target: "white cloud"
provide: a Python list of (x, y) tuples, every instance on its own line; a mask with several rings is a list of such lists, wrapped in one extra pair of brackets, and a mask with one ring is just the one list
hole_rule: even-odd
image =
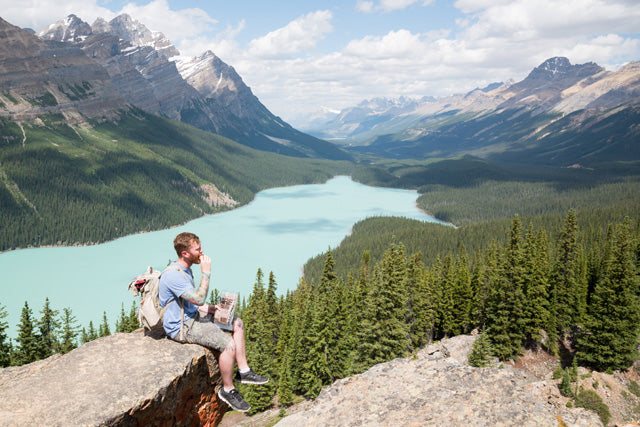
[(607, 0), (517, 0), (513, 1), (497, 0), (492, 1), (458, 0), (455, 5), (465, 13), (472, 14), (476, 21), (469, 29), (467, 37), (474, 39), (489, 37), (515, 37), (523, 40), (541, 37), (550, 38), (582, 37), (603, 32), (613, 31), (625, 33), (636, 33), (640, 16), (640, 8), (631, 6), (623, 1)]
[[(402, 10), (414, 4), (419, 2), (421, 0), (380, 0), (377, 5), (372, 1), (358, 0), (356, 5), (356, 9), (362, 12), (367, 13), (371, 13), (375, 11), (390, 12), (397, 10)], [(435, 0), (422, 0), (422, 5), (425, 6), (430, 4)]]
[(384, 58), (411, 57), (418, 51), (420, 51), (420, 36), (412, 33), (406, 30), (400, 30), (396, 31), (392, 31), (381, 37), (368, 36), (359, 40), (352, 40), (346, 47), (343, 52), (348, 55), (356, 57), (384, 59)]
[(356, 6), (356, 10), (366, 13), (372, 13), (374, 10), (374, 5), (373, 1), (368, 1), (358, 0)]
[(271, 32), (264, 36), (253, 40), (250, 43), (248, 54), (253, 57), (260, 58), (285, 58), (301, 52), (307, 52), (314, 49), (318, 40), (324, 38), (327, 33), (331, 32), (333, 28), (330, 22), (333, 16), (330, 11), (325, 10), (311, 13), (300, 17), (281, 28)]
[(97, 5), (95, 0), (67, 0), (63, 2), (54, 2), (46, 0), (24, 0), (20, 1), (1, 1), (0, 16), (12, 24), (17, 26), (30, 28), (38, 32), (44, 29), (51, 24), (72, 14), (74, 14), (91, 24), (97, 17), (101, 16), (106, 19), (110, 19), (116, 16), (113, 12)]
[(172, 41), (177, 42), (182, 39), (194, 38), (213, 29), (217, 21), (209, 16), (204, 10), (197, 8), (192, 8), (176, 10), (172, 10), (166, 0), (154, 0), (145, 5), (139, 6), (133, 3), (126, 4), (119, 13), (125, 13), (144, 24), (148, 28), (153, 31), (160, 31)]

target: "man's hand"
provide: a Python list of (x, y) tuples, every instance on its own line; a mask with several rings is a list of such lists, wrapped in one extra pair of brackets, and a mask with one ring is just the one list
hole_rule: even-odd
[(208, 314), (214, 314), (217, 309), (218, 311), (219, 307), (216, 305), (212, 305), (202, 304), (204, 305), (198, 307), (198, 309), (201, 313)]
[(205, 254), (201, 254), (200, 258), (201, 272), (203, 273), (210, 274), (211, 270), (211, 258)]

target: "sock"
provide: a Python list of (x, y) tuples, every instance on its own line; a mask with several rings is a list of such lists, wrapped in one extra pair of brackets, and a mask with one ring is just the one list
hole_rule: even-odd
[(224, 387), (223, 386), (223, 390), (227, 393), (234, 389), (234, 387), (230, 388), (232, 389), (227, 389)]
[(250, 371), (250, 368), (248, 367), (244, 369), (239, 369), (239, 372), (242, 374), (246, 373)]

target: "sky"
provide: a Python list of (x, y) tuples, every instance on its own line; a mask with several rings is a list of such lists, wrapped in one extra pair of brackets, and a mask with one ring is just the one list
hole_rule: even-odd
[(376, 97), (441, 97), (464, 92), (496, 82), (523, 79), (534, 68), (553, 56), (565, 56), (574, 64), (594, 62), (613, 72), (628, 62), (640, 60), (640, 3), (636, 0), (392, 0), (239, 0), (233, 1), (207, 0), (67, 0), (63, 2), (47, 0), (0, 0), (0, 17), (15, 25), (39, 31), (72, 13), (90, 24), (99, 16), (109, 20), (125, 12), (152, 30), (162, 32), (185, 56), (198, 56), (209, 50), (234, 68), (265, 106), (291, 124), (302, 123), (309, 114), (325, 109), (337, 111)]

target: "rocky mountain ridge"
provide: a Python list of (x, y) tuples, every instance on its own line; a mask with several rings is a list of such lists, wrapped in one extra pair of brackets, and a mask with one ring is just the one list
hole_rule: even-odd
[(44, 115), (58, 113), (64, 115), (67, 120), (77, 120), (81, 114), (91, 118), (117, 116), (117, 109), (126, 107), (126, 102), (113, 85), (106, 70), (86, 56), (82, 50), (73, 45), (39, 39), (28, 31), (14, 26), (0, 18), (0, 97), (0, 116), (13, 120), (28, 120)]
[[(332, 144), (298, 131), (272, 113), (259, 101), (234, 70), (209, 51), (197, 58), (184, 58), (162, 33), (151, 31), (127, 15), (121, 15), (108, 22), (99, 17), (91, 26), (73, 14), (38, 32), (37, 37), (2, 20), (0, 36), (9, 37), (9, 33), (21, 32), (22, 45), (4, 53), (2, 59), (6, 72), (4, 76), (0, 73), (0, 86), (9, 97), (0, 98), (0, 114), (15, 118), (18, 111), (22, 113), (18, 119), (35, 118), (43, 111), (15, 107), (14, 99), (47, 97), (56, 99), (48, 106), (51, 113), (72, 114), (74, 105), (78, 106), (75, 116), (85, 115), (90, 118), (99, 115), (110, 117), (117, 116), (117, 110), (134, 107), (193, 125), (201, 129), (219, 134), (256, 149), (299, 157), (350, 159), (350, 155)], [(76, 55), (84, 54), (86, 62), (102, 73), (103, 84), (110, 87), (103, 93), (94, 93), (98, 111), (86, 115), (84, 105), (71, 104), (65, 109), (62, 105), (79, 97), (74, 92), (68, 97), (59, 87), (75, 87), (74, 75), (89, 75), (83, 70), (75, 70), (67, 55), (57, 55), (58, 62), (66, 65), (57, 69), (58, 79), (53, 87), (47, 86), (50, 65), (39, 52), (44, 52), (44, 46), (54, 46)], [(28, 69), (33, 83), (27, 93), (10, 78), (11, 74), (19, 75)], [(27, 43), (38, 47), (27, 62), (23, 51)]]
[[(412, 152), (413, 156), (456, 155), (463, 152), (481, 155), (487, 152), (487, 146), (507, 139), (516, 143), (520, 137), (528, 138), (527, 142), (539, 141), (549, 134), (557, 120), (573, 114), (572, 118), (560, 129), (581, 131), (580, 127), (594, 121), (600, 122), (625, 109), (635, 115), (635, 109), (640, 103), (640, 62), (631, 62), (615, 72), (607, 71), (594, 63), (572, 65), (567, 58), (553, 57), (532, 70), (526, 78), (519, 82), (494, 83), (485, 88), (437, 99), (406, 100), (401, 103), (406, 111), (398, 112), (397, 104), (387, 110), (380, 109), (377, 102), (374, 109), (365, 102), (343, 111), (322, 125), (323, 131), (316, 131), (306, 128), (310, 133), (346, 144), (371, 146), (360, 150), (393, 157), (411, 156), (409, 146), (421, 146)], [(537, 118), (526, 130), (518, 129), (517, 117)], [(500, 124), (511, 119), (510, 127), (502, 126), (496, 134), (496, 124)], [(632, 127), (628, 127), (629, 139), (637, 135)], [(466, 139), (468, 143), (463, 148), (455, 143)], [(476, 147), (468, 147), (475, 142)]]

